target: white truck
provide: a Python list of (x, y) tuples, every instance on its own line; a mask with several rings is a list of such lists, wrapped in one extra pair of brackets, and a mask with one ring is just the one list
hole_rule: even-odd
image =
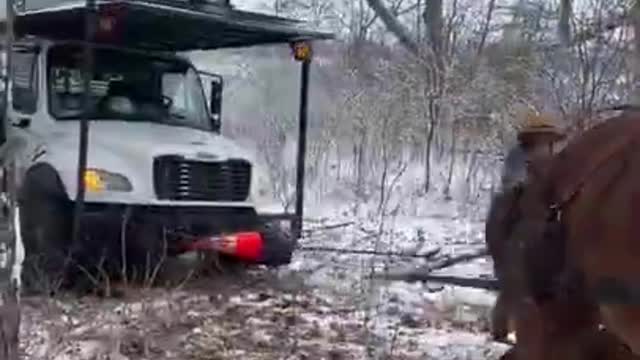
[[(91, 46), (91, 78), (85, 82), (87, 56), (82, 25), (86, 8), (83, 3), (33, 10), (15, 7), (6, 28), (10, 31), (7, 58), (8, 73), (2, 105), (3, 125), (0, 129), (3, 207), (15, 228), (15, 244), (9, 247), (15, 258), (14, 267), (20, 269), (23, 254), (27, 261), (22, 278), (29, 283), (29, 276), (70, 274), (69, 264), (83, 265), (83, 272), (97, 264), (120, 269), (125, 258), (130, 268), (138, 271), (165, 256), (193, 250), (205, 239), (216, 249), (228, 254), (244, 256), (257, 264), (280, 265), (289, 263), (294, 242), (278, 224), (270, 226), (270, 217), (262, 216), (261, 206), (273, 204), (274, 199), (267, 172), (252, 154), (221, 134), (222, 78), (199, 72), (188, 59), (177, 55), (179, 51), (290, 42), (312, 38), (320, 39), (331, 38), (327, 34), (304, 31), (278, 18), (236, 10), (225, 4), (114, 0), (97, 2), (95, 39)], [(77, 189), (82, 118), (88, 122), (83, 208), (80, 220), (82, 236), (74, 244), (72, 232)], [(204, 78), (212, 80), (203, 88)]]

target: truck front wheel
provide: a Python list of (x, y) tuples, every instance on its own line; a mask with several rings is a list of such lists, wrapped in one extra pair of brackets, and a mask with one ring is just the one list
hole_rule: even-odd
[(66, 280), (70, 262), (69, 258), (71, 247), (71, 232), (73, 209), (72, 203), (67, 199), (57, 176), (44, 168), (33, 171), (26, 176), (19, 201), (21, 210), (21, 229), (25, 252), (25, 256), (23, 272), (23, 283), (25, 290), (39, 292), (44, 290), (48, 293), (55, 292)]

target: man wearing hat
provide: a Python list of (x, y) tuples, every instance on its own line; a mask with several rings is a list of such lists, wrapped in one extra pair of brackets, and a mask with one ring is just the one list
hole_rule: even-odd
[(528, 113), (526, 116), (524, 125), (520, 130), (517, 135), (520, 146), (524, 152), (526, 157), (527, 173), (528, 173), (527, 180), (532, 176), (540, 176), (539, 172), (546, 161), (550, 159), (557, 150), (556, 145), (565, 139), (566, 135), (554, 123), (553, 119), (549, 115)]
[(504, 161), (501, 179), (503, 191), (515, 187), (519, 187), (525, 183), (530, 174), (530, 164), (536, 159), (548, 159), (550, 155), (556, 152), (558, 143), (565, 138), (563, 132), (557, 127), (549, 116), (545, 115), (539, 115), (530, 111), (523, 115), (523, 122), (519, 128), (517, 136), (518, 144), (510, 149)]
[[(524, 189), (529, 184), (542, 177), (548, 160), (552, 158), (557, 149), (558, 142), (564, 139), (565, 135), (554, 123), (550, 117), (529, 112), (525, 114), (524, 122), (517, 134), (518, 145), (511, 150), (505, 161), (502, 177), (503, 188), (501, 192), (495, 195), (491, 203), (485, 227), (485, 236), (488, 250), (494, 262), (494, 272), (503, 290), (500, 292), (492, 313), (492, 335), (497, 340), (504, 340), (513, 327), (512, 323), (516, 296), (512, 284), (520, 281), (511, 277), (517, 275), (513, 268), (514, 260), (509, 241), (518, 222), (522, 220), (522, 205)], [(532, 197), (530, 192), (527, 197)]]

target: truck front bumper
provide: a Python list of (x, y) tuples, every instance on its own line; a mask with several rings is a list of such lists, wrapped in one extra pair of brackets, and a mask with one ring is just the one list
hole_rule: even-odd
[(279, 266), (289, 264), (296, 244), (278, 222), (266, 217), (259, 216), (252, 207), (220, 207), (136, 206), (117, 204), (104, 204), (86, 203), (82, 218), (83, 231), (92, 237), (105, 237), (100, 241), (116, 241), (124, 234), (133, 241), (142, 236), (156, 236), (160, 242), (166, 240), (169, 254), (176, 255), (191, 251), (216, 251), (245, 262), (273, 266)]

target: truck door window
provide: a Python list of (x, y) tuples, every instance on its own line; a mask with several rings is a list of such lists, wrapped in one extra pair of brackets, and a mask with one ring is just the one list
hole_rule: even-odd
[(12, 105), (14, 110), (27, 114), (32, 114), (36, 112), (38, 96), (37, 90), (38, 78), (37, 57), (36, 53), (17, 50), (13, 52), (12, 67), (12, 85), (11, 89), (12, 99)]
[[(95, 65), (91, 82), (91, 111), (88, 115), (91, 119), (105, 121), (114, 120), (134, 122), (152, 122), (170, 125), (190, 127), (208, 130), (210, 127), (206, 110), (206, 103), (202, 95), (202, 88), (195, 71), (189, 64), (178, 58), (167, 58), (110, 48), (96, 48)], [(83, 88), (82, 83), (83, 49), (75, 45), (56, 45), (49, 50), (47, 62), (49, 102), (51, 115), (58, 120), (78, 120), (84, 112), (82, 105)]]
[[(204, 96), (198, 74), (192, 67), (184, 71), (168, 71), (162, 72), (162, 95), (170, 100), (169, 108), (169, 112), (172, 122), (189, 126), (189, 125), (209, 130), (208, 113)], [(193, 122), (197, 119), (197, 123)]]

